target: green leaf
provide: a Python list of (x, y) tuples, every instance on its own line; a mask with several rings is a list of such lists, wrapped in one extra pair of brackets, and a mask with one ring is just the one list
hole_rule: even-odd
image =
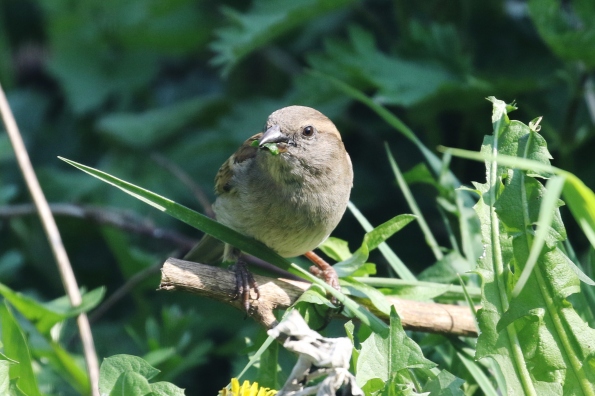
[(431, 368), (436, 365), (425, 358), (419, 346), (412, 340), (408, 337), (402, 327), (401, 322), (393, 307), (391, 307), (390, 320), (390, 331), (386, 334), (372, 333), (361, 345), (361, 350), (358, 358), (356, 372), (356, 380), (358, 385), (362, 387), (372, 380), (380, 380), (384, 383), (388, 381), (391, 377), (401, 371), (416, 368)]
[[(355, 280), (377, 288), (382, 288), (389, 289), (382, 292), (387, 295), (395, 295), (407, 299), (423, 301), (433, 299), (438, 297), (442, 300), (461, 301), (465, 299), (465, 295), (462, 287), (457, 285), (418, 281), (407, 281), (395, 278), (369, 277), (356, 277)], [(466, 287), (467, 290), (472, 300), (477, 302), (481, 297), (481, 291), (479, 287)]]
[(1, 333), (4, 352), (10, 359), (15, 359), (18, 363), (9, 365), (9, 374), (11, 382), (14, 381), (14, 387), (17, 387), (17, 383), (22, 392), (30, 396), (41, 396), (35, 375), (33, 371), (32, 362), (28, 344), (23, 332), (13, 314), (7, 301), (0, 305), (0, 321), (2, 333)]
[(171, 383), (161, 381), (163, 382), (158, 382), (150, 384), (151, 392), (151, 396), (185, 396), (184, 390), (178, 387)]
[(280, 152), (278, 147), (276, 143), (266, 143), (262, 146), (268, 149), (272, 155), (277, 156), (275, 155), (279, 155)]
[(456, 377), (447, 371), (443, 369), (437, 376), (432, 379), (423, 387), (423, 391), (428, 392), (432, 395), (445, 395), (443, 396), (465, 395), (461, 387), (466, 381)]
[(353, 0), (297, 0), (290, 2), (273, 2), (262, 0), (253, 2), (251, 10), (243, 14), (225, 6), (222, 10), (232, 25), (217, 30), (215, 34), (217, 38), (210, 46), (217, 54), (213, 60), (213, 64), (224, 67), (224, 74), (228, 73), (233, 66), (250, 53), (266, 45), (281, 35), (311, 20), (353, 3)]
[(126, 371), (119, 376), (109, 394), (109, 396), (146, 396), (150, 394), (152, 390), (147, 379), (143, 375), (130, 371)]
[(101, 365), (100, 370), (99, 387), (101, 394), (106, 394), (112, 396), (156, 395), (171, 396), (178, 396), (184, 394), (183, 390), (169, 383), (161, 382), (150, 384), (149, 380), (155, 377), (160, 372), (139, 357), (128, 355), (116, 355), (105, 359)]
[(356, 280), (350, 277), (340, 279), (341, 287), (346, 289), (351, 296), (355, 296), (361, 298), (368, 298), (377, 310), (389, 317), (391, 306), (387, 301), (384, 295), (377, 289)]
[[(507, 116), (508, 106), (492, 97), (494, 135), (485, 138), (482, 153), (486, 156), (487, 184), (475, 184), (481, 198), (475, 207), (482, 224), (482, 233), (485, 251), (479, 263), (478, 272), (482, 278), (482, 307), (477, 314), (480, 330), (476, 355), (478, 359), (489, 356), (497, 361), (506, 380), (507, 393), (539, 394), (544, 388), (555, 389), (566, 394), (591, 394), (595, 392), (593, 381), (595, 373), (588, 350), (595, 342), (595, 331), (582, 321), (566, 298), (580, 291), (579, 279), (569, 264), (569, 260), (559, 248), (559, 242), (565, 239), (566, 234), (557, 209), (559, 189), (548, 195), (543, 186), (535, 177), (551, 174), (550, 157), (543, 140), (535, 130), (517, 121), (510, 121)], [(515, 296), (512, 291), (529, 260), (536, 260), (536, 265), (519, 294)], [(527, 171), (510, 168), (518, 162), (512, 160), (500, 161), (501, 155), (517, 155)], [(539, 224), (538, 231), (545, 244), (532, 251), (536, 239), (534, 224)], [(551, 212), (545, 220), (539, 209)], [(554, 371), (561, 373), (558, 377), (550, 375)]]
[(342, 240), (331, 236), (321, 244), (318, 248), (329, 257), (337, 262), (347, 260), (352, 254), (349, 249), (347, 241)]
[(456, 78), (447, 70), (439, 65), (428, 62), (418, 62), (401, 58), (395, 55), (389, 56), (378, 50), (374, 38), (371, 33), (357, 26), (350, 26), (349, 31), (349, 42), (345, 43), (337, 40), (327, 39), (325, 43), (325, 52), (320, 55), (309, 55), (308, 60), (310, 65), (316, 70), (329, 75), (338, 76), (341, 80), (351, 83), (361, 81), (377, 90), (374, 102), (385, 104), (411, 106), (423, 100), (436, 93), (445, 84), (455, 82)]
[[(405, 280), (413, 281), (417, 280), (411, 272), (386, 243), (381, 243), (378, 247), (391, 266), (400, 277)], [(369, 222), (351, 201), (348, 204), (348, 208), (360, 223), (365, 230), (369, 232), (373, 231), (373, 227)], [(352, 258), (345, 260), (346, 262), (350, 260), (354, 261), (354, 264), (348, 263), (356, 268), (364, 263), (367, 259), (369, 252), (367, 251), (367, 246), (362, 245), (362, 248), (359, 249), (354, 253)]]
[(381, 244), (416, 218), (416, 216), (408, 214), (403, 214), (394, 217), (365, 234), (363, 243), (367, 245), (367, 250), (371, 251), (377, 248)]
[(504, 165), (512, 168), (516, 168), (532, 172), (536, 172), (554, 174), (564, 177), (566, 181), (563, 188), (562, 193), (566, 204), (594, 248), (595, 248), (595, 193), (582, 182), (578, 177), (571, 173), (555, 167), (542, 164), (536, 161), (500, 154), (496, 156), (490, 153), (484, 151), (479, 153), (466, 150), (442, 147), (438, 147), (442, 151), (447, 151), (456, 156), (483, 162), (487, 160), (492, 161), (497, 160), (499, 165)]
[(73, 308), (70, 304), (69, 300), (67, 296), (62, 297), (47, 303), (40, 303), (32, 298), (15, 291), (0, 283), (0, 294), (5, 298), (24, 316), (34, 324), (39, 332), (43, 335), (48, 336), (51, 329), (55, 324), (68, 318), (74, 317), (83, 312), (86, 312), (92, 309), (100, 303), (105, 293), (105, 287), (98, 288), (88, 293), (84, 293), (81, 305)]
[(98, 130), (115, 140), (131, 148), (137, 149), (151, 147), (170, 139), (185, 126), (200, 117), (206, 108), (214, 102), (215, 97), (199, 97), (179, 102), (160, 108), (148, 110), (142, 113), (114, 113), (106, 115), (98, 120), (96, 126)]
[(11, 363), (9, 360), (1, 359), (0, 360), (0, 394), (9, 395), (10, 380), (9, 367)]
[(404, 214), (395, 217), (373, 229), (365, 234), (361, 247), (348, 258), (334, 265), (334, 267), (340, 277), (348, 276), (353, 274), (361, 268), (366, 262), (369, 256), (369, 252), (379, 247), (389, 238), (416, 218), (412, 215)]
[(528, 2), (530, 15), (540, 35), (556, 55), (567, 61), (579, 61), (589, 68), (595, 67), (595, 54), (592, 50), (595, 46), (595, 8), (591, 0), (575, 0), (569, 5), (557, 0), (532, 0)]

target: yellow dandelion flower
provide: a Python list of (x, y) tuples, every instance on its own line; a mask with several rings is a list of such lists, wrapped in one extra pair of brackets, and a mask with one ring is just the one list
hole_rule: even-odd
[(241, 386), (237, 378), (232, 378), (231, 383), (231, 390), (227, 388), (222, 389), (217, 396), (273, 396), (277, 394), (277, 390), (272, 390), (268, 388), (261, 387), (255, 382), (251, 384), (246, 379)]

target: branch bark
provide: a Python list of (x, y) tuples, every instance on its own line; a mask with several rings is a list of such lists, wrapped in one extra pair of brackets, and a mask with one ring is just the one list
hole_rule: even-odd
[[(243, 312), (241, 300), (234, 299), (235, 289), (235, 278), (232, 272), (220, 268), (173, 258), (169, 258), (164, 264), (161, 270), (162, 278), (159, 290), (176, 291), (184, 291), (228, 303)], [(389, 303), (395, 306), (405, 329), (444, 334), (477, 337), (477, 331), (474, 318), (468, 307), (462, 306), (404, 300), (392, 297), (387, 297)], [(277, 323), (274, 313), (276, 309), (285, 309), (292, 305), (310, 285), (308, 282), (283, 279), (276, 279), (258, 275), (254, 275), (255, 279), (259, 285), (260, 299), (251, 301), (251, 317), (267, 329), (274, 327)], [(373, 310), (369, 301), (360, 299), (359, 303), (372, 310), (378, 316), (384, 320), (389, 320), (386, 316)]]

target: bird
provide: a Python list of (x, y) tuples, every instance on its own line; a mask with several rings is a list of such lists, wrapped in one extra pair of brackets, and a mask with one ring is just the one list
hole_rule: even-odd
[[(260, 241), (283, 257), (296, 257), (313, 250), (326, 240), (339, 223), (346, 209), (353, 184), (353, 171), (351, 161), (338, 130), (334, 123), (318, 110), (304, 106), (292, 105), (275, 111), (268, 117), (263, 131), (248, 138), (228, 160), (223, 163), (215, 177), (215, 190), (216, 198), (213, 209), (217, 221), (244, 235)], [(232, 266), (236, 274), (236, 294), (241, 297), (246, 313), (250, 308), (250, 289), (254, 290), (258, 299), (258, 286), (247, 269), (245, 255), (238, 249), (206, 234), (186, 256), (185, 260), (213, 264), (219, 261), (236, 263)]]

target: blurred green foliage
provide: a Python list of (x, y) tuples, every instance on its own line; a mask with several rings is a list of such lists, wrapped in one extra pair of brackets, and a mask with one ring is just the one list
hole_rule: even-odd
[[(84, 1), (0, 0), (0, 82), (5, 90), (49, 202), (94, 205), (154, 232), (141, 233), (112, 227), (87, 218), (57, 217), (79, 284), (91, 290), (105, 285), (108, 297), (135, 274), (188, 247), (184, 241), (201, 237), (193, 230), (56, 160), (58, 155), (95, 167), (202, 211), (193, 193), (156, 158), (157, 154), (187, 172), (212, 201), (213, 177), (221, 164), (243, 140), (261, 129), (268, 113), (285, 105), (300, 104), (316, 107), (336, 122), (354, 163), (355, 181), (351, 199), (375, 226), (409, 210), (395, 184), (383, 145), (385, 140), (402, 170), (418, 169), (418, 181), (423, 158), (414, 145), (367, 108), (309, 69), (328, 75), (361, 90), (401, 118), (430, 149), (441, 145), (478, 150), (483, 136), (490, 133), (490, 105), (482, 98), (492, 95), (509, 102), (514, 99), (523, 104), (515, 118), (528, 120), (545, 114), (542, 133), (554, 158), (553, 164), (577, 175), (592, 189), (595, 185), (594, 137), (595, 101), (595, 7), (590, 0), (563, 2), (549, 0), (476, 2), (471, 0), (417, 2), (301, 0), (286, 2), (260, 0), (215, 2), (182, 0)], [(155, 272), (102, 314), (91, 319), (100, 358), (127, 353), (140, 356), (162, 372), (155, 379), (171, 381), (191, 394), (213, 394), (243, 366), (236, 354), (262, 335), (242, 314), (217, 302), (154, 291), (160, 277)], [(15, 205), (31, 202), (4, 133), (0, 137), (0, 283), (45, 302), (65, 294), (37, 217), (16, 212)], [(414, 274), (436, 261), (418, 228), (411, 226), (388, 242)], [(440, 192), (426, 183), (413, 183), (411, 189), (441, 247), (450, 243), (435, 201)], [(45, 394), (77, 394), (77, 390), (47, 369), (37, 378)], [(483, 165), (452, 159), (451, 168), (462, 183), (485, 179)], [(361, 242), (364, 231), (348, 212), (334, 235), (349, 241), (353, 251)], [(587, 258), (588, 244), (573, 221), (564, 222), (578, 258)], [(81, 352), (72, 319), (60, 328), (59, 338), (69, 351)], [(370, 258), (383, 276), (392, 273), (383, 257), (374, 251)], [(425, 353), (431, 354), (432, 337), (421, 343)], [(40, 357), (44, 347), (33, 342), (32, 354)], [(329, 333), (341, 328), (332, 324)]]

